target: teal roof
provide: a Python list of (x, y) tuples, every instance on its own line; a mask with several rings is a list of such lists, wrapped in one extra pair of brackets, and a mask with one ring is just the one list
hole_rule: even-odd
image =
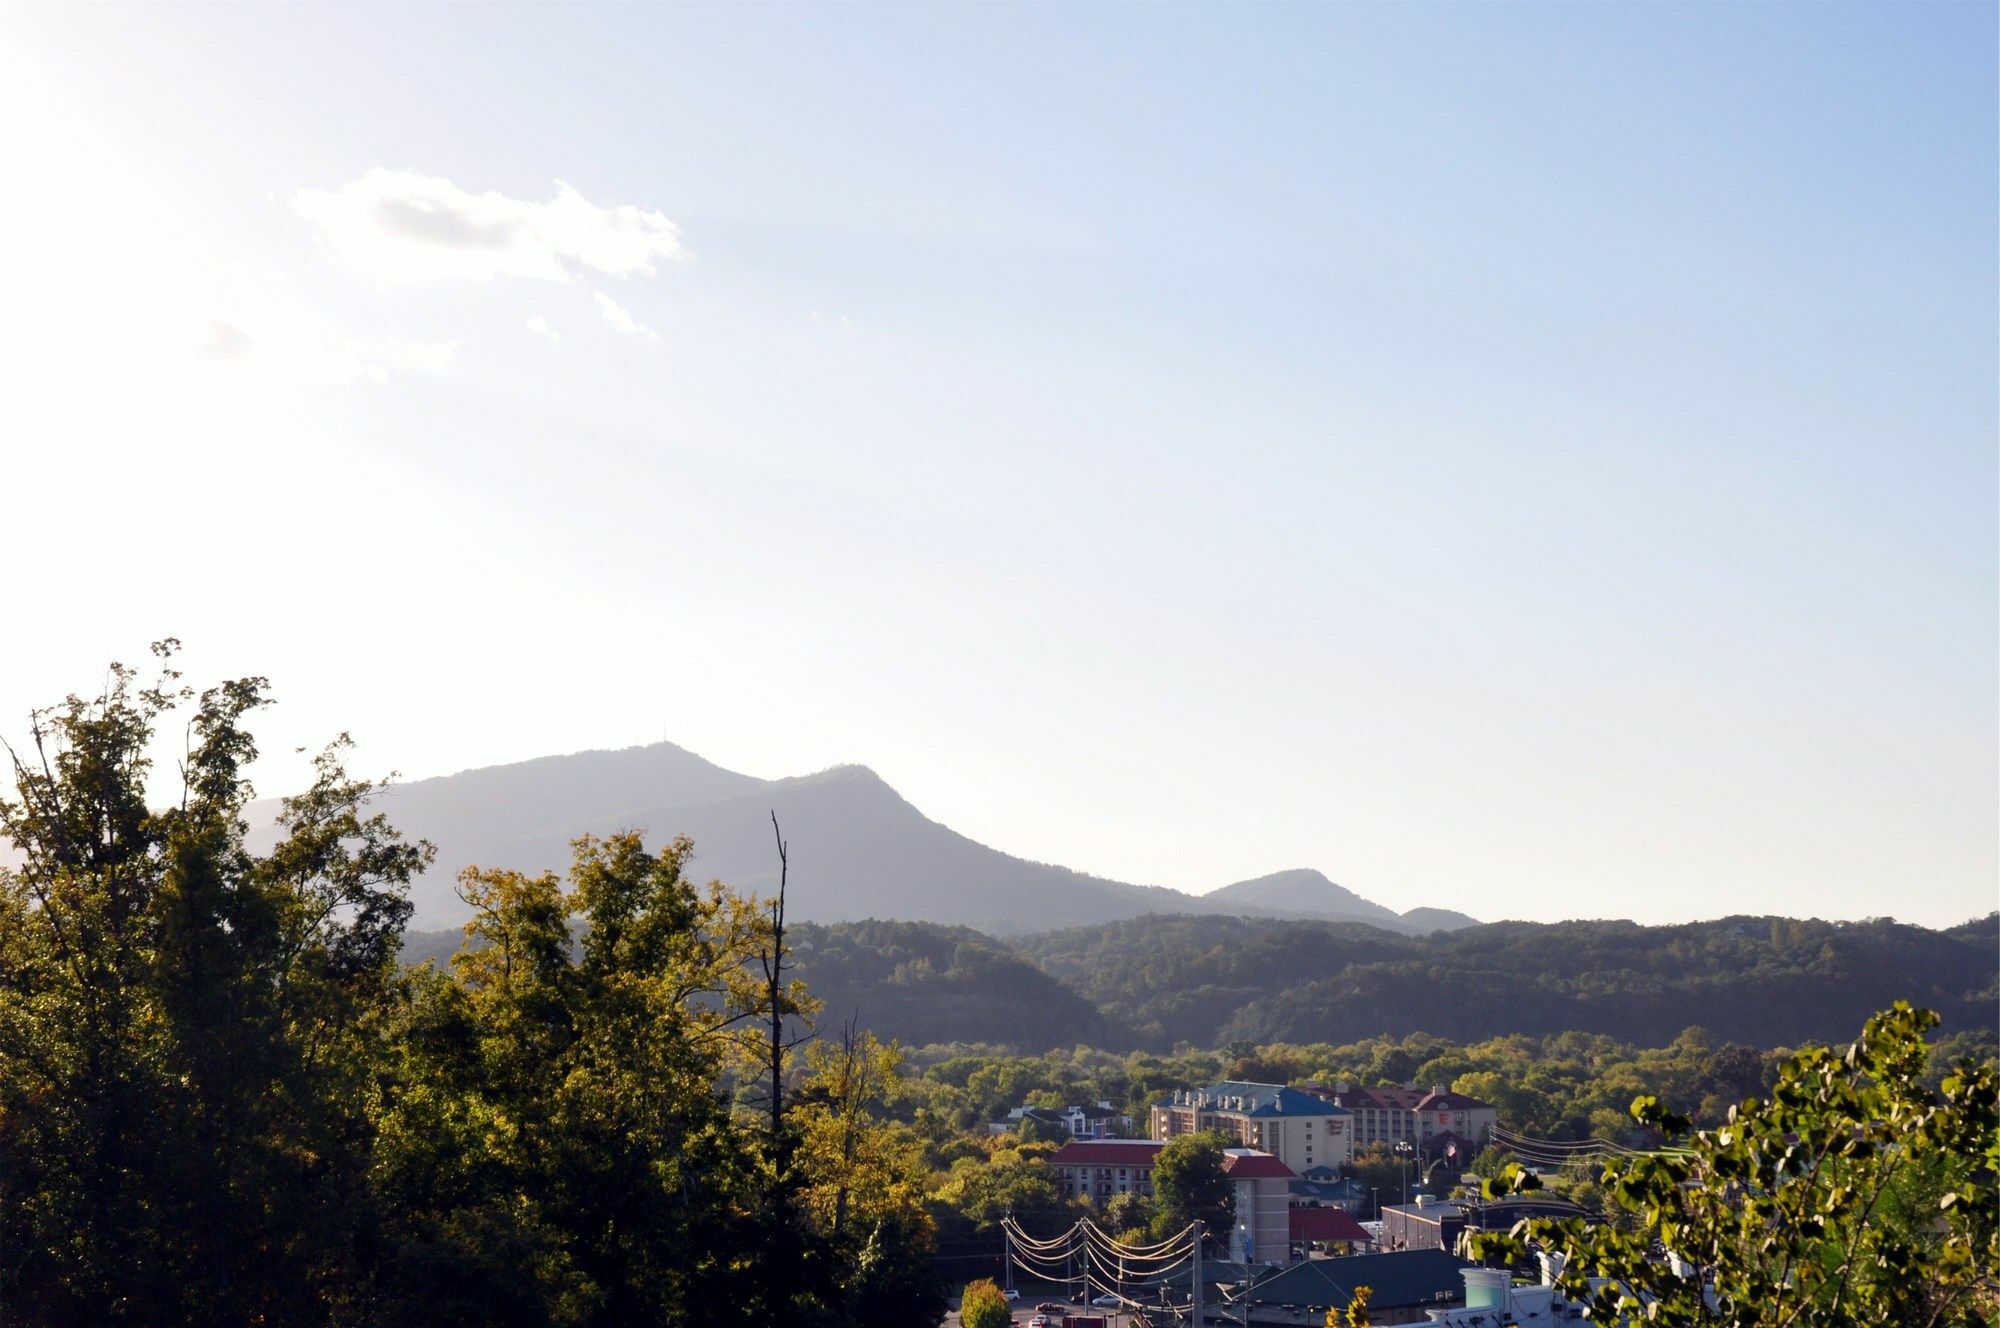
[(1368, 1187), (1358, 1179), (1349, 1177), (1335, 1180), (1316, 1180), (1302, 1179), (1291, 1182), (1289, 1188), (1291, 1194), (1330, 1202), (1356, 1202), (1368, 1199)]
[(1248, 1113), (1252, 1118), (1273, 1117), (1284, 1115), (1341, 1116), (1352, 1115), (1347, 1109), (1292, 1088), (1286, 1087), (1280, 1089), (1267, 1100)]
[[(1283, 1116), (1347, 1116), (1352, 1114), (1349, 1110), (1326, 1100), (1287, 1086), (1236, 1081), (1223, 1081), (1197, 1090), (1211, 1100), (1207, 1110), (1216, 1111), (1223, 1110), (1214, 1100), (1224, 1098), (1244, 1098), (1250, 1105), (1244, 1113), (1253, 1118), (1267, 1118)], [(1155, 1103), (1155, 1107), (1168, 1108), (1188, 1105), (1175, 1103), (1171, 1097)]]

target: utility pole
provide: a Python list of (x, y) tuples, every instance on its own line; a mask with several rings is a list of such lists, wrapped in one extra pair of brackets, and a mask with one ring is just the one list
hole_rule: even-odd
[(1006, 1212), (1001, 1228), (1003, 1235), (1003, 1276), (1006, 1289), (1014, 1290), (1014, 1260), (1012, 1252), (1011, 1224), (1012, 1226), (1011, 1207)]
[(1193, 1328), (1204, 1328), (1202, 1301), (1203, 1297), (1202, 1268), (1201, 1262), (1203, 1238), (1203, 1223), (1198, 1219), (1194, 1222), (1191, 1276), (1190, 1322)]

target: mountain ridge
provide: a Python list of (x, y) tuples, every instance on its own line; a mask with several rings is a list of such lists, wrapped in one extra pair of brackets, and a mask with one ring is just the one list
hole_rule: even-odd
[[(694, 841), (694, 872), (748, 891), (767, 892), (776, 886), (776, 856), (769, 816), (775, 811), (792, 846), (792, 910), (801, 921), (829, 922), (889, 918), (966, 926), (1000, 936), (1159, 914), (1218, 914), (1364, 921), (1409, 935), (1473, 924), (1473, 918), (1424, 907), (1402, 915), (1305, 868), (1275, 875), (1288, 880), (1282, 890), (1263, 877), (1200, 894), (1100, 877), (1057, 864), (1030, 861), (981, 843), (924, 814), (870, 767), (848, 763), (801, 775), (770, 780), (731, 771), (670, 742), (615, 749), (595, 749), (465, 770), (384, 788), (375, 805), (408, 839), (430, 839), (438, 848), (437, 862), (411, 886), (415, 928), (439, 928), (462, 922), (468, 911), (453, 889), (459, 871), (472, 866), (536, 873), (566, 868), (573, 838), (639, 829), (656, 845), (683, 833)], [(264, 799), (247, 810), (254, 848), (269, 847), (278, 802)]]

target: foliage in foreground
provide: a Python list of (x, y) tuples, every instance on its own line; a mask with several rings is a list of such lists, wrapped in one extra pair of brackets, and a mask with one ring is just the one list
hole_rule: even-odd
[[(1534, 1245), (1562, 1256), (1561, 1288), (1601, 1322), (1638, 1321), (1661, 1325), (1755, 1325), (1759, 1328), (1844, 1328), (1848, 1325), (1980, 1325), (2000, 1317), (2000, 1123), (1993, 1066), (1964, 1061), (1934, 1090), (1925, 1086), (1926, 1034), (1938, 1016), (1901, 1003), (1873, 1018), (1844, 1055), (1826, 1048), (1807, 1048), (1786, 1061), (1768, 1098), (1745, 1101), (1721, 1126), (1700, 1131), (1647, 1096), (1633, 1103), (1633, 1115), (1682, 1146), (1610, 1164), (1601, 1175), (1604, 1192), (1619, 1212), (1637, 1220), (1589, 1226), (1578, 1220), (1529, 1219), (1509, 1234), (1474, 1238), (1480, 1254), (1521, 1260)], [(1516, 1167), (1506, 1177), (1515, 1192), (1540, 1188), (1535, 1178)]]
[[(37, 712), (0, 823), (23, 865), (0, 873), (0, 1322), (11, 1324), (683, 1324), (744, 1320), (839, 1328), (936, 1321), (944, 1305), (910, 1132), (875, 1117), (896, 1054), (859, 1035), (790, 1063), (787, 1113), (740, 1110), (731, 1090), (775, 1001), (781, 1025), (807, 1008), (802, 992), (752, 980), (753, 967), (782, 944), (757, 902), (685, 879), (686, 841), (649, 853), (635, 835), (580, 841), (568, 878), (475, 870), (461, 880), (476, 940), (443, 972), (397, 964), (409, 879), (431, 856), (363, 809), (373, 786), (346, 776), (340, 743), (321, 755), (312, 789), (284, 803), (276, 847), (262, 854), (247, 847), (249, 716), (267, 701), (264, 679), (229, 681), (194, 697), (165, 666), (154, 684), (116, 667), (103, 694)], [(148, 805), (149, 748), (168, 715), (192, 702), (179, 796), (162, 810)]]

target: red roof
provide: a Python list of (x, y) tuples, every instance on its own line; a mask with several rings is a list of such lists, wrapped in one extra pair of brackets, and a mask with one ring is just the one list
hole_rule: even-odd
[(1133, 1166), (1152, 1167), (1165, 1142), (1151, 1140), (1101, 1140), (1079, 1141), (1073, 1140), (1063, 1144), (1049, 1159), (1053, 1165)]
[(1353, 1218), (1341, 1209), (1333, 1207), (1294, 1208), (1289, 1211), (1290, 1239), (1294, 1241), (1331, 1241), (1368, 1242), (1370, 1238), (1366, 1230)]
[(1296, 1174), (1278, 1158), (1267, 1153), (1246, 1150), (1230, 1149), (1225, 1154), (1224, 1172), (1232, 1179), (1280, 1178), (1285, 1179), (1296, 1179)]

